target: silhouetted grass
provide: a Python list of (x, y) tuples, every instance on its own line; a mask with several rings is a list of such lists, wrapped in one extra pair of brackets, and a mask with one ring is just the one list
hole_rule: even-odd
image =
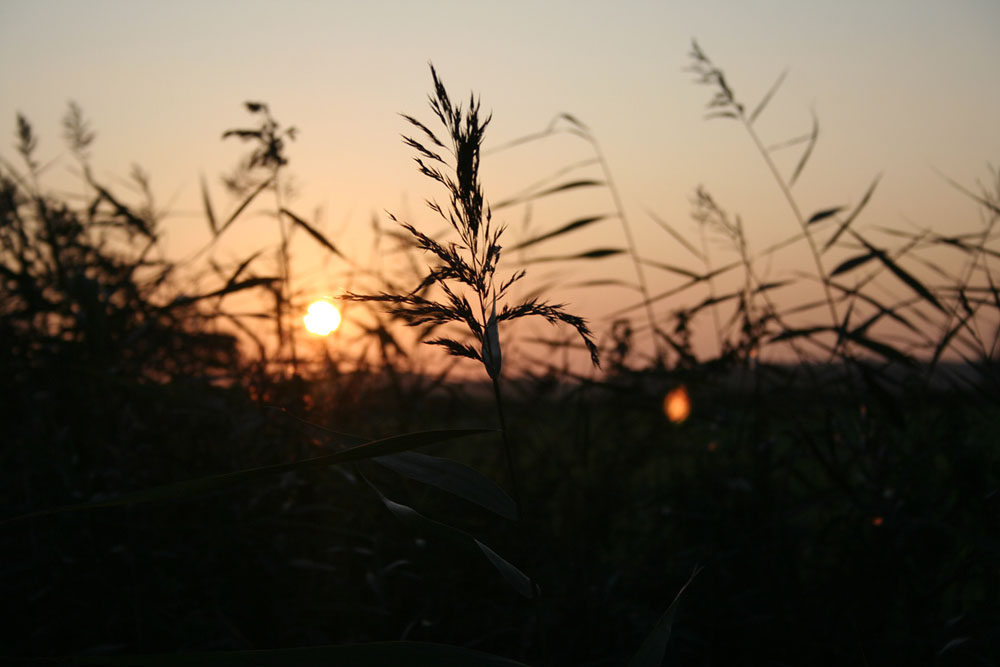
[[(998, 453), (996, 227), (1000, 206), (996, 178), (971, 196), (982, 206), (982, 227), (972, 233), (863, 227), (877, 178), (852, 206), (806, 205), (792, 192), (818, 141), (818, 121), (797, 145), (803, 152), (785, 176), (755, 128), (782, 79), (748, 112), (721, 70), (695, 44), (693, 70), (714, 91), (709, 112), (742, 124), (789, 208), (793, 232), (775, 247), (756, 249), (752, 227), (701, 187), (694, 192), (695, 234), (650, 216), (667, 234), (663, 249), (638, 249), (599, 144), (582, 121), (567, 115), (533, 142), (565, 129), (587, 142), (601, 177), (579, 176), (572, 164), (494, 208), (504, 211), (558, 193), (605, 188), (614, 213), (585, 213), (502, 246), (477, 170), (486, 122), (474, 97), (463, 110), (433, 72), (432, 109), (446, 134), (407, 116), (420, 169), (445, 189), (448, 203), (431, 207), (447, 221), (451, 237), (375, 228), (392, 271), (341, 254), (339, 242), (277, 200), (269, 208), (281, 226), (277, 245), (221, 266), (213, 255), (285, 168), (280, 129), (263, 103), (247, 105), (262, 127), (234, 132), (255, 146), (231, 214), (220, 217), (202, 186), (212, 244), (201, 254), (215, 282), (193, 293), (180, 265), (159, 252), (158, 216), (146, 173), (134, 171), (138, 202), (95, 180), (88, 165), (95, 136), (78, 107), (71, 106), (63, 127), (88, 197), (82, 204), (44, 191), (44, 168), (31, 125), (19, 117), (16, 146), (24, 166), (0, 162), (0, 372), (5, 376), (0, 533), (4, 660), (80, 664), (630, 664), (995, 664), (1000, 647), (1000, 457)], [(364, 302), (344, 304), (358, 343), (308, 365), (294, 346), (291, 230), (302, 230), (327, 252)], [(512, 252), (528, 266), (628, 254), (636, 276), (583, 279), (591, 288), (620, 286), (638, 298), (594, 328), (534, 294), (519, 298), (511, 288), (524, 272), (499, 277)], [(530, 314), (568, 326), (569, 337), (546, 339), (543, 360), (514, 359), (500, 324)], [(787, 280), (762, 276), (760, 262), (798, 244), (810, 252), (815, 294), (795, 304), (785, 298)], [(413, 323), (416, 340), (483, 364), (489, 383), (450, 378), (451, 365), (433, 367), (396, 325)], [(622, 247), (559, 248), (579, 230), (620, 223)], [(276, 311), (254, 318), (230, 308), (230, 294), (272, 292)], [(664, 416), (664, 395), (678, 386), (691, 395), (692, 413), (678, 424)], [(605, 374), (580, 375), (562, 358), (579, 353), (604, 360)], [(717, 353), (699, 359), (692, 336), (711, 325)], [(668, 274), (678, 283), (656, 293), (646, 270)], [(256, 318), (280, 326), (276, 344), (252, 326)], [(240, 351), (235, 335), (258, 339), (256, 356)], [(796, 362), (777, 363), (769, 350), (788, 346)], [(939, 258), (945, 250), (963, 258), (956, 272)], [(275, 251), (277, 276), (258, 268)], [(499, 410), (505, 450), (494, 447)], [(656, 340), (652, 357), (636, 352), (646, 340)]]

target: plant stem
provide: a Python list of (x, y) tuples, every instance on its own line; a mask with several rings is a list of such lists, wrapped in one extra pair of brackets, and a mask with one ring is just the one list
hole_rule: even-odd
[[(832, 293), (830, 289), (828, 277), (824, 269), (814, 238), (788, 185), (782, 176), (771, 158), (769, 153), (754, 130), (749, 120), (741, 110), (740, 119), (772, 174), (800, 226), (807, 241), (823, 287), (827, 304), (830, 312), (832, 327), (838, 327), (840, 323)], [(838, 342), (833, 350), (835, 355), (840, 346)]]

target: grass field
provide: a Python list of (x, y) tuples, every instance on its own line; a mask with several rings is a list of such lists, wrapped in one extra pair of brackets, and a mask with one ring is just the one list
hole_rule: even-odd
[[(474, 98), (460, 106), (433, 72), (432, 123), (407, 115), (420, 170), (430, 178), (449, 236), (435, 237), (401, 220), (402, 251), (416, 269), (409, 284), (344, 258), (334, 240), (285, 206), (283, 142), (295, 138), (260, 102), (246, 105), (259, 126), (226, 132), (252, 148), (231, 180), (232, 214), (221, 216), (204, 190), (205, 216), (216, 238), (255, 205), (273, 212), (277, 242), (232, 267), (214, 266), (216, 286), (192, 294), (175, 261), (160, 254), (158, 221), (142, 171), (133, 174), (140, 198), (127, 200), (93, 178), (86, 157), (94, 134), (75, 105), (66, 116), (67, 137), (90, 197), (83, 205), (45, 191), (31, 125), (19, 117), (19, 166), (3, 160), (0, 181), (3, 300), (0, 323), (3, 423), (0, 501), (0, 584), (3, 603), (0, 661), (49, 664), (780, 665), (996, 665), (1000, 649), (1000, 396), (996, 222), (1000, 217), (1000, 191), (967, 192), (983, 209), (982, 229), (972, 235), (910, 230), (874, 240), (855, 224), (878, 181), (850, 207), (805, 212), (790, 188), (807, 164), (817, 132), (801, 140), (802, 157), (788, 177), (776, 168), (753, 126), (774, 93), (752, 108), (735, 98), (723, 72), (694, 44), (691, 69), (713, 92), (710, 113), (744, 125), (799, 225), (790, 238), (815, 264), (810, 301), (794, 304), (775, 297), (784, 286), (762, 279), (746, 228), (700, 188), (695, 213), (703, 228), (727, 240), (734, 261), (726, 265), (661, 222), (704, 268), (696, 272), (638, 253), (597, 139), (574, 117), (561, 122), (593, 147), (601, 181), (555, 180), (523, 196), (524, 201), (585, 187), (605, 188), (617, 207), (615, 217), (589, 216), (539, 233), (505, 251), (552, 247), (584, 226), (619, 225), (623, 246), (574, 255), (581, 262), (615, 253), (630, 258), (642, 307), (603, 332), (543, 295), (519, 297), (520, 265), (511, 270), (479, 176), (480, 145), (488, 126)], [(292, 232), (305, 234), (344, 264), (360, 286), (344, 298), (370, 352), (310, 362), (293, 314), (301, 310), (288, 248)], [(548, 320), (560, 334), (539, 354), (549, 365), (512, 357), (506, 334), (510, 320)], [(669, 313), (645, 277), (657, 265), (683, 277)], [(459, 378), (424, 360), (425, 342), (479, 371)], [(710, 328), (719, 354), (700, 358), (691, 345), (696, 325)], [(268, 305), (249, 318), (228, 306), (235, 296), (259, 295)], [(957, 271), (929, 259), (942, 250), (962, 256)], [(892, 302), (875, 287), (888, 282), (908, 296)], [(781, 348), (789, 362), (773, 362), (766, 351)], [(665, 405), (682, 394), (691, 410)], [(561, 364), (563, 353), (579, 356), (583, 364)]]

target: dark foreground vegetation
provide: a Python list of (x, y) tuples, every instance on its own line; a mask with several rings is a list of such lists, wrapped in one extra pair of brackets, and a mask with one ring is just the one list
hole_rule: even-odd
[[(283, 204), (280, 187), (288, 138), (264, 104), (247, 105), (261, 126), (228, 132), (254, 148), (229, 185), (237, 198), (229, 218), (217, 217), (205, 190), (206, 217), (217, 238), (262, 194), (272, 194), (279, 242), (269, 273), (259, 253), (232, 267), (213, 265), (217, 283), (195, 294), (159, 249), (158, 216), (142, 171), (133, 174), (139, 196), (127, 199), (93, 179), (87, 161), (93, 133), (73, 106), (65, 130), (89, 197), (82, 204), (44, 191), (32, 127), (19, 118), (18, 141), (23, 167), (4, 162), (0, 174), (0, 366), (3, 420), (0, 498), (0, 660), (88, 664), (565, 665), (996, 665), (1000, 649), (1000, 378), (997, 365), (996, 191), (973, 194), (984, 210), (983, 228), (974, 234), (907, 233), (892, 248), (875, 243), (852, 226), (873, 190), (852, 209), (801, 214), (790, 189), (808, 159), (815, 131), (788, 181), (774, 174), (801, 227), (796, 238), (815, 258), (818, 297), (809, 327), (790, 319), (807, 308), (776, 305), (777, 284), (759, 281), (744, 228), (700, 189), (695, 203), (698, 220), (731, 241), (735, 263), (715, 266), (691, 243), (701, 271), (666, 266), (708, 293), (697, 303), (660, 314), (643, 272), (657, 264), (636, 254), (626, 218), (617, 216), (643, 301), (638, 318), (595, 333), (568, 309), (539, 298), (512, 299), (521, 272), (505, 270), (496, 226), (478, 179), (479, 146), (488, 123), (472, 99), (465, 108), (452, 102), (435, 72), (432, 111), (444, 130), (410, 117), (420, 168), (446, 192), (437, 208), (452, 236), (439, 238), (405, 225), (406, 251), (435, 268), (406, 285), (352, 265), (369, 291), (349, 295), (374, 355), (307, 363), (296, 340), (289, 237), (300, 229), (337, 256), (337, 245)], [(577, 347), (604, 365), (600, 374), (506, 358), (504, 323), (522, 317), (543, 318), (561, 328), (551, 360)], [(693, 70), (715, 90), (712, 111), (744, 124), (759, 147), (753, 124), (774, 91), (752, 112), (739, 103), (720, 71), (694, 46)], [(481, 365), (481, 381), (418, 371), (419, 345), (408, 346), (397, 332), (405, 322), (434, 347)], [(690, 344), (698, 313), (713, 315), (719, 354), (698, 360)], [(904, 263), (926, 249), (952, 249), (965, 258), (956, 274), (928, 261)], [(228, 306), (230, 298), (263, 293), (274, 309), (248, 318)], [(595, 147), (598, 187), (614, 188), (594, 138), (578, 120), (565, 116), (572, 131)], [(663, 398), (681, 386), (691, 402), (690, 417), (667, 419)], [(583, 218), (520, 243), (521, 249), (556, 240), (598, 220)], [(888, 280), (908, 294), (897, 303), (876, 298), (875, 280)], [(770, 346), (787, 346), (795, 363), (762, 362)], [(883, 320), (911, 333), (909, 344), (881, 331)], [(584, 187), (574, 179), (527, 195)], [(939, 268), (932, 283), (911, 267)], [(714, 278), (737, 275), (732, 293)], [(653, 341), (654, 355), (640, 355), (641, 341)], [(268, 339), (250, 321), (263, 320), (272, 333)]]

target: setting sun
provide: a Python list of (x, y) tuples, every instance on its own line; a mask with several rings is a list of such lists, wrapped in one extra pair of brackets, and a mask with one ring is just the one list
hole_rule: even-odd
[(341, 322), (341, 315), (338, 309), (328, 301), (320, 300), (311, 304), (308, 308), (308, 312), (304, 319), (304, 323), (307, 330), (311, 333), (321, 336), (325, 336), (337, 329)]

